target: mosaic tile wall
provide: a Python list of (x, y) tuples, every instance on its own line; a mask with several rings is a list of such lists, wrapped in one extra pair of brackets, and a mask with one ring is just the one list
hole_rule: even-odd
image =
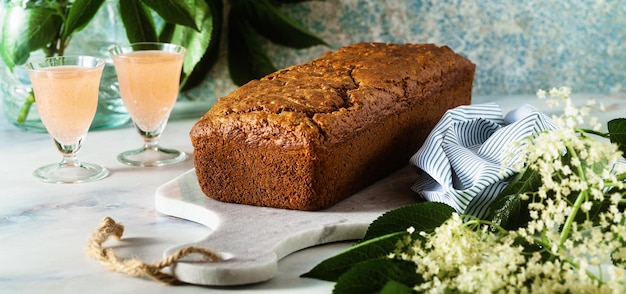
[[(306, 2), (282, 7), (284, 11), (329, 43), (333, 48), (319, 47), (294, 51), (269, 44), (275, 64), (282, 67), (307, 61), (320, 55), (325, 51), (347, 44), (363, 41), (430, 43), (446, 45), (473, 61), (477, 66), (474, 88), (475, 95), (527, 94), (533, 93), (539, 88), (555, 86), (571, 86), (575, 92), (603, 93), (626, 92), (626, 1), (594, 0), (506, 0), (500, 1), (474, 0), (327, 0)], [(201, 88), (187, 94), (191, 97), (201, 97), (210, 92), (218, 96), (228, 92), (231, 87), (223, 71), (225, 65), (221, 64)]]

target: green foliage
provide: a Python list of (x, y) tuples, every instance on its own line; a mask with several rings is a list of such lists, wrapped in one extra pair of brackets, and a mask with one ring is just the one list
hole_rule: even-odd
[(141, 0), (144, 4), (153, 10), (167, 22), (178, 24), (195, 30), (200, 31), (195, 14), (198, 12), (207, 12), (204, 1), (186, 0)]
[[(199, 14), (195, 19), (201, 23), (201, 28), (200, 32), (211, 32), (207, 49), (196, 64), (195, 68), (185, 77), (181, 87), (183, 91), (193, 88), (202, 82), (211, 68), (215, 65), (218, 60), (220, 50), (219, 50), (222, 33), (223, 13), (223, 7), (222, 0), (205, 0), (209, 14), (204, 16), (204, 18), (200, 21), (198, 20)], [(166, 33), (162, 32), (160, 36), (166, 38), (167, 38)], [(195, 35), (199, 32), (189, 32), (188, 35)], [(172, 27), (171, 23), (166, 25), (166, 26)], [(184, 32), (179, 32), (183, 35), (184, 35)]]
[[(183, 71), (182, 89), (187, 89), (199, 83), (217, 61), (219, 50), (223, 19), (223, 0), (120, 0), (119, 11), (129, 42), (168, 42), (180, 44), (188, 49)], [(85, 28), (103, 5), (104, 0), (74, 0), (40, 1), (25, 0), (6, 2), (7, 10), (2, 27), (2, 38), (0, 42), (0, 56), (10, 69), (26, 62), (32, 52), (43, 49), (47, 56), (62, 55), (74, 34)], [(268, 74), (276, 70), (259, 41), (259, 35), (273, 42), (287, 47), (299, 49), (326, 43), (308, 31), (277, 8), (278, 2), (287, 3), (296, 3), (305, 1), (233, 0), (227, 17), (229, 22), (229, 68), (233, 81), (239, 85)], [(153, 15), (158, 15), (163, 21), (163, 26), (158, 30)], [(193, 85), (185, 85), (188, 80)]]
[[(457, 215), (448, 205), (429, 202), (398, 208), (384, 214), (372, 223), (363, 239), (343, 252), (322, 262), (304, 276), (337, 282), (334, 293), (409, 293), (414, 291), (433, 290), (451, 293), (481, 290), (489, 292), (534, 292), (541, 289), (561, 289), (565, 292), (577, 291), (585, 287), (590, 290), (623, 289), (623, 279), (599, 275), (592, 271), (594, 262), (611, 258), (614, 266), (623, 267), (626, 263), (623, 247), (626, 242), (623, 237), (626, 174), (622, 155), (626, 141), (626, 118), (609, 121), (608, 133), (577, 128), (561, 122), (582, 121), (589, 109), (578, 112), (569, 100), (569, 89), (550, 89), (550, 96), (567, 100), (565, 114), (557, 120), (558, 129), (537, 133), (518, 142), (514, 165), (523, 164), (524, 168), (508, 180), (508, 185), (492, 202), (487, 220), (470, 215)], [(605, 140), (597, 141), (591, 135), (610, 139), (620, 150)]]
[(384, 214), (373, 222), (368, 228), (363, 240), (368, 240), (389, 234), (391, 232), (399, 232), (406, 231), (409, 227), (413, 227), (417, 232), (422, 231), (429, 232), (439, 226), (455, 212), (453, 208), (445, 204), (434, 202), (424, 202), (418, 204), (401, 207)]
[(67, 39), (75, 32), (82, 30), (90, 21), (95, 15), (104, 2), (106, 0), (76, 0), (72, 5), (69, 10), (69, 12), (63, 28), (62, 39)]
[[(492, 223), (508, 230), (513, 230), (525, 226), (530, 220), (530, 216), (528, 205), (533, 199), (522, 200), (520, 195), (536, 192), (542, 184), (541, 176), (536, 170), (526, 167), (512, 179), (505, 189), (498, 195), (490, 207), (489, 219)], [(624, 153), (626, 146), (626, 119), (622, 118), (610, 120), (607, 125), (608, 133), (602, 133), (590, 130), (580, 130), (581, 134), (594, 134), (602, 137), (606, 137), (610, 138), (611, 142), (617, 144), (620, 150)], [(576, 221), (583, 221), (586, 217), (597, 223), (599, 214), (608, 208), (608, 203), (606, 199), (602, 201), (594, 201), (590, 211), (585, 214), (578, 214)], [(581, 169), (590, 169), (599, 174), (609, 162), (605, 161), (594, 163), (591, 167), (585, 162), (581, 162)], [(571, 154), (565, 151), (560, 160), (567, 165), (571, 165)], [(572, 203), (579, 195), (579, 193), (573, 193), (568, 197)], [(561, 176), (557, 175), (555, 181)]]
[(489, 217), (494, 224), (501, 227), (509, 230), (513, 230), (526, 225), (530, 219), (528, 207), (528, 201), (523, 201), (520, 196), (527, 192), (536, 191), (541, 184), (541, 178), (538, 172), (527, 167), (523, 171), (519, 173), (511, 180), (507, 186), (496, 198), (491, 204), (490, 209)]
[(327, 45), (324, 41), (315, 36), (279, 10), (268, 0), (232, 0), (228, 23), (228, 65), (231, 78), (235, 84), (242, 85), (251, 80), (259, 78), (277, 70), (260, 44), (258, 34), (277, 44), (292, 48), (300, 49), (317, 45)]
[[(305, 277), (337, 282), (335, 293), (369, 293), (381, 291), (381, 293), (395, 293), (410, 290), (412, 286), (421, 281), (422, 277), (416, 274), (414, 263), (393, 259), (387, 257), (390, 253), (406, 245), (407, 240), (421, 240), (420, 231), (431, 232), (446, 221), (455, 210), (444, 203), (425, 202), (403, 207), (387, 212), (370, 224), (366, 236), (358, 243), (339, 254), (320, 263), (310, 271), (301, 276)], [(411, 227), (415, 228), (415, 233), (411, 234), (406, 230)]]
[[(181, 83), (181, 90), (188, 90), (201, 83), (218, 60), (224, 19), (223, 10), (225, 0), (119, 0), (119, 12), (129, 42), (162, 42), (175, 43), (187, 48)], [(43, 50), (46, 56), (63, 55), (73, 35), (86, 27), (103, 5), (104, 0), (56, 0), (47, 1), (24, 0), (7, 2), (0, 43), (0, 56), (10, 70), (25, 63), (29, 58), (32, 51)], [(327, 45), (277, 8), (278, 2), (287, 3), (305, 2), (301, 0), (285, 0), (274, 2), (267, 0), (231, 0), (230, 14), (226, 16), (229, 24), (228, 45), (228, 66), (231, 78), (235, 84), (240, 85), (268, 74), (276, 70), (260, 42), (260, 36), (283, 46), (299, 49), (317, 45)], [(27, 101), (22, 109), (25, 113), (24, 120), (32, 103)], [(162, 19), (162, 26), (157, 28), (155, 14)]]
[(366, 241), (360, 243), (337, 255), (330, 259), (323, 261), (307, 273), (303, 274), (302, 277), (307, 277), (330, 281), (337, 281), (341, 275), (357, 264), (372, 259), (383, 258), (395, 249), (398, 243), (410, 234), (405, 230), (403, 231), (391, 233)]
[(58, 13), (56, 9), (52, 7), (42, 7), (38, 6), (25, 9), (16, 4), (7, 7), (6, 14), (3, 21), (2, 32), (0, 43), (0, 55), (7, 66), (12, 70), (15, 66), (23, 64), (29, 59), (30, 52), (45, 48), (49, 44), (54, 40), (63, 24), (62, 17)]
[(152, 16), (145, 5), (140, 1), (120, 1), (119, 5), (120, 15), (126, 31), (127, 38), (131, 43), (138, 42), (153, 42), (157, 41), (157, 37), (155, 25)]
[[(139, 1), (120, 1), (120, 11), (128, 39), (131, 43), (140, 42), (152, 42), (156, 41), (179, 44), (187, 49), (185, 61), (183, 66), (182, 87), (186, 86), (185, 82), (209, 48), (214, 27), (212, 15), (213, 12), (205, 0), (191, 1), (178, 1), (143, 0)], [(165, 22), (159, 35), (157, 31), (153, 17), (153, 12), (158, 14)]]
[(232, 2), (233, 4), (231, 12), (231, 16), (245, 20), (261, 35), (270, 40), (274, 43), (293, 48), (301, 49), (316, 45), (326, 45), (326, 43), (308, 31), (303, 27), (276, 8), (269, 0), (238, 0)]
[(394, 280), (388, 280), (387, 282), (379, 292), (381, 294), (408, 294), (413, 293), (413, 289), (406, 285), (402, 283), (398, 282)]
[(619, 119), (614, 119), (608, 122), (607, 127), (608, 127), (609, 137), (611, 142), (617, 144), (620, 151), (622, 151), (623, 155), (626, 154), (626, 118), (617, 118)]
[(253, 79), (263, 76), (275, 71), (276, 69), (267, 55), (261, 47), (252, 27), (244, 20), (238, 18), (230, 17), (228, 23), (229, 29), (228, 46), (229, 50), (228, 57), (228, 66), (231, 79), (236, 85), (242, 85)]
[(377, 258), (368, 260), (353, 267), (343, 275), (338, 280), (333, 291), (335, 293), (352, 293), (356, 294), (367, 293), (399, 293), (395, 290), (400, 290), (400, 293), (410, 293), (411, 286), (423, 282), (422, 276), (418, 275), (415, 269), (415, 264), (412, 262), (394, 259), (382, 258)]
[(185, 85), (185, 80), (193, 71), (204, 55), (211, 42), (211, 34), (214, 28), (212, 13), (209, 9), (209, 7), (205, 1), (197, 1), (197, 7), (202, 7), (197, 12), (195, 17), (197, 22), (200, 23), (201, 31), (195, 31), (192, 27), (186, 26), (174, 25), (174, 30), (168, 42), (180, 44), (184, 44), (189, 53), (184, 62), (183, 67), (183, 71), (185, 74), (182, 84)]

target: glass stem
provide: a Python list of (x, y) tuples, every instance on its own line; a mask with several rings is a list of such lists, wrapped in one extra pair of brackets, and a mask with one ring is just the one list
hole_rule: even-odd
[(165, 123), (161, 123), (161, 124), (156, 130), (152, 131), (143, 131), (139, 126), (135, 124), (136, 129), (144, 140), (144, 149), (147, 150), (151, 150), (158, 151), (159, 147), (158, 142), (158, 140), (165, 125)]
[(159, 147), (157, 138), (144, 138), (144, 148), (148, 150), (152, 150), (157, 151)]
[(76, 153), (72, 153), (70, 154), (65, 154), (64, 153), (63, 158), (60, 164), (63, 167), (78, 167), (81, 165), (80, 164), (77, 158)]
[(56, 140), (53, 140), (59, 152), (62, 154), (63, 158), (60, 165), (64, 167), (79, 167), (80, 163), (78, 162), (77, 157), (78, 151), (81, 147), (83, 138), (80, 138), (75, 144), (65, 145), (61, 143)]

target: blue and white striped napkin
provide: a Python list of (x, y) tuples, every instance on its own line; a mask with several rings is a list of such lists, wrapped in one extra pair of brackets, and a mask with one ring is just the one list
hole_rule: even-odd
[(552, 130), (557, 128), (550, 118), (530, 105), (525, 105), (510, 112), (505, 118), (499, 105), (491, 103), (475, 105), (461, 106), (447, 111), (435, 127), (418, 152), (412, 156), (409, 162), (423, 172), (419, 179), (411, 188), (428, 201), (440, 202), (450, 205), (460, 214), (470, 214), (481, 218), (487, 216), (489, 206), (498, 194), (506, 187), (508, 178), (515, 173), (510, 164), (503, 167), (502, 158), (503, 152), (511, 151), (507, 145), (541, 131)]

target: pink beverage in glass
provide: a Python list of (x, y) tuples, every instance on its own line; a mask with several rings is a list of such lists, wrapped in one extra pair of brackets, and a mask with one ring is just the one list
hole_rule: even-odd
[(50, 135), (61, 144), (66, 145), (74, 144), (85, 136), (96, 113), (99, 83), (102, 69), (76, 66), (57, 66), (46, 68), (31, 72), (30, 77), (36, 98), (37, 110), (42, 121)]
[(138, 149), (126, 151), (118, 155), (118, 160), (125, 164), (133, 166), (163, 166), (183, 162), (186, 158), (186, 153), (177, 150), (162, 148), (157, 142), (166, 124), (178, 96), (181, 73), (186, 49), (181, 46), (173, 44), (148, 42), (146, 43), (136, 43), (125, 46), (121, 45), (115, 46), (109, 50), (114, 63), (118, 79), (121, 97), (135, 125), (137, 130), (144, 140), (144, 146)]
[(101, 179), (108, 175), (108, 170), (100, 165), (89, 163), (82, 163), (77, 160), (77, 154), (88, 131), (97, 109), (98, 97), (100, 80), (105, 62), (99, 58), (88, 56), (62, 56), (48, 58), (35, 62), (31, 62), (25, 65), (30, 78), (38, 112), (42, 122), (55, 143), (56, 147), (63, 155), (62, 161), (57, 164), (50, 164), (39, 168), (34, 171), (34, 176), (46, 182), (61, 183), (75, 183), (93, 181)]
[(137, 127), (145, 131), (153, 131), (166, 121), (177, 99), (179, 87), (180, 74), (185, 54), (152, 50), (136, 51), (121, 54), (115, 60), (115, 64), (122, 98)]

